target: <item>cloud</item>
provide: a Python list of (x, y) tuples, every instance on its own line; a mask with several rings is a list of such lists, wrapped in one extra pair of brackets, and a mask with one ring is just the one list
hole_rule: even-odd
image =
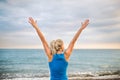
[(109, 43), (116, 43), (120, 43), (120, 31), (120, 14), (120, 10), (119, 12), (120, 4), (119, 6), (120, 1), (118, 0), (111, 1), (109, 0), (103, 0), (105, 1), (99, 0), (70, 0), (72, 1), (66, 0), (59, 0), (61, 1), (53, 0), (35, 0), (37, 1), (31, 0), (0, 0), (0, 44), (2, 44), (0, 47), (19, 47), (28, 45), (35, 46), (42, 46), (37, 35), (34, 30), (28, 22), (28, 17), (31, 16), (35, 18), (38, 22), (38, 24), (41, 30), (44, 34), (49, 43), (52, 39), (61, 38), (64, 40), (66, 45), (68, 45), (68, 44), (73, 37), (76, 32), (79, 28), (81, 24), (81, 22), (88, 18), (90, 19), (90, 23), (86, 30), (84, 30), (80, 37), (78, 41), (78, 43), (83, 43), (83, 46), (86, 42), (88, 44), (92, 44)]

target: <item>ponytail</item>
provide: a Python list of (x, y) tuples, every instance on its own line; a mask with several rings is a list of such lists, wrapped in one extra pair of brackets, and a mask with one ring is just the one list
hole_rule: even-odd
[(57, 53), (56, 48), (55, 50), (55, 45), (56, 41), (54, 39), (50, 44), (51, 53), (53, 54)]
[(56, 39), (58, 40), (53, 40), (50, 44), (51, 53), (54, 54), (56, 54), (61, 48), (62, 50), (63, 41), (60, 39)]

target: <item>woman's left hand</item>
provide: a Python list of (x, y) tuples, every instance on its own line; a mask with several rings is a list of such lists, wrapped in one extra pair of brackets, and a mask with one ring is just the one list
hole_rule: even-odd
[(86, 28), (89, 23), (89, 19), (85, 20), (82, 24), (81, 22), (82, 25), (81, 28), (82, 30)]

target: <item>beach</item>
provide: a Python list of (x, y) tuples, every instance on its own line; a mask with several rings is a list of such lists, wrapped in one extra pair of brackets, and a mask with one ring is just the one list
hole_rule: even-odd
[(70, 80), (120, 80), (120, 76), (116, 75), (111, 75), (113, 76), (107, 76), (95, 77), (74, 77), (68, 79)]
[[(85, 77), (75, 76), (69, 77), (69, 80), (120, 80), (120, 75), (107, 75), (109, 76), (105, 76), (93, 77)], [(5, 79), (0, 79), (3, 80), (49, 80), (51, 78), (47, 77), (42, 77), (44, 78), (19, 78)]]
[[(120, 75), (108, 75), (110, 76), (106, 76), (92, 77), (86, 77), (74, 76), (67, 78), (70, 80), (120, 80)], [(5, 79), (0, 79), (3, 80), (49, 80), (51, 78), (47, 77), (42, 77), (44, 78), (19, 78)]]

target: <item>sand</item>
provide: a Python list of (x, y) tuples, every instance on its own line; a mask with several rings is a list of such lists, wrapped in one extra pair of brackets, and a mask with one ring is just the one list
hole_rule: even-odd
[[(91, 77), (83, 77), (77, 76), (69, 77), (69, 80), (120, 80), (120, 76), (118, 75), (107, 75), (109, 76), (105, 76)], [(20, 78), (6, 79), (1, 79), (4, 80), (49, 80), (49, 77), (44, 77), (46, 78), (42, 77), (44, 78)]]

